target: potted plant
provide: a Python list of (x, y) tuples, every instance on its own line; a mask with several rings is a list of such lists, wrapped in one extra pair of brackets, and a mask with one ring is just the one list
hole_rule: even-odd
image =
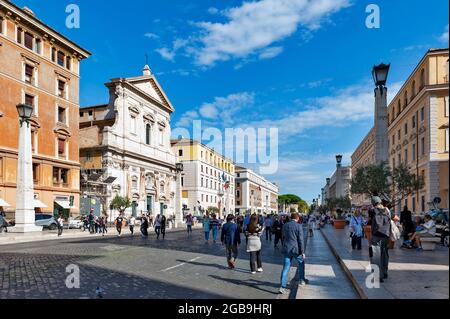
[(337, 209), (335, 213), (334, 214), (335, 219), (334, 221), (334, 225), (335, 229), (344, 229), (346, 225), (346, 221), (345, 218), (344, 213), (341, 209)]

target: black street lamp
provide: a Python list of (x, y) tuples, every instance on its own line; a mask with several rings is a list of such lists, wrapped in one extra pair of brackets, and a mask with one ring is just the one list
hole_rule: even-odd
[(19, 104), (16, 106), (19, 116), (21, 125), (25, 122), (29, 123), (28, 122), (28, 120), (32, 117), (34, 109), (33, 106), (26, 104)]
[(390, 67), (390, 64), (386, 64), (382, 63), (381, 64), (373, 66), (372, 73), (374, 81), (376, 87), (384, 87), (387, 81), (387, 79)]

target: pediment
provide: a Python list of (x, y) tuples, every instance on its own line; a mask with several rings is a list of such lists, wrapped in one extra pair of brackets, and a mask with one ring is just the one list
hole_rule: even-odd
[(152, 76), (150, 77), (145, 77), (137, 79), (128, 79), (129, 83), (130, 83), (137, 88), (146, 94), (150, 96), (155, 100), (173, 112), (175, 111), (164, 91), (156, 79)]
[(57, 135), (64, 137), (69, 137), (71, 136), (71, 132), (68, 129), (59, 127), (60, 128), (55, 128), (54, 131)]

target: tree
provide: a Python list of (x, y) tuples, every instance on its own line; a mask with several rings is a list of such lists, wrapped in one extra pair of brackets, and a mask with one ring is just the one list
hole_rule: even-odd
[(391, 172), (389, 168), (384, 162), (380, 164), (374, 164), (363, 167), (357, 168), (356, 173), (351, 182), (351, 190), (353, 194), (358, 194), (365, 195), (369, 197), (375, 196), (379, 196), (381, 194), (388, 194), (390, 191), (390, 186), (389, 179), (391, 176)]
[(415, 174), (411, 174), (409, 169), (406, 165), (402, 163), (397, 167), (393, 170), (392, 177), (392, 196), (394, 205), (401, 203), (406, 198), (410, 195), (422, 189), (426, 185), (422, 176), (417, 177)]
[(118, 195), (111, 201), (111, 202), (110, 206), (114, 209), (119, 211), (121, 215), (122, 214), (123, 214), (127, 208), (131, 207), (132, 204), (130, 199), (127, 197), (122, 197)]
[(207, 211), (211, 214), (217, 214), (219, 213), (219, 209), (216, 207), (211, 206), (207, 208)]
[(284, 195), (280, 195), (278, 198), (278, 203), (281, 205), (287, 204), (285, 205), (295, 204), (299, 203), (302, 199), (299, 196), (291, 194), (286, 194)]
[(298, 204), (299, 212), (302, 213), (307, 213), (309, 209), (309, 206), (307, 202), (303, 200), (301, 200)]

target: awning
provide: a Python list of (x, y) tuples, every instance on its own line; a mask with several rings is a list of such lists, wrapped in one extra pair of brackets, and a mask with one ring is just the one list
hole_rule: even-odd
[(0, 207), (11, 207), (11, 205), (7, 203), (7, 202), (0, 198)]
[(44, 204), (44, 203), (37, 199), (34, 199), (34, 208), (47, 208), (48, 206)]
[(60, 206), (64, 209), (68, 209), (68, 210), (72, 209), (76, 209), (76, 207), (72, 206), (70, 206), (70, 202), (69, 200), (63, 201), (65, 200), (55, 200), (55, 203)]

